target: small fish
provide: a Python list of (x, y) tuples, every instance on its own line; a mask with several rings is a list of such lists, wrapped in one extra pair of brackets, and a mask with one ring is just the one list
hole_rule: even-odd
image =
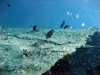
[(96, 46), (86, 45), (84, 46), (82, 46), (78, 49), (87, 49), (96, 48)]
[(36, 31), (37, 26), (33, 26), (33, 31)]
[(61, 24), (60, 28), (64, 28), (63, 27), (65, 23), (64, 19), (62, 24)]
[(84, 45), (86, 46), (80, 46), (83, 48), (92, 48), (97, 46), (88, 45)]
[(64, 28), (64, 29), (69, 27), (69, 25), (65, 25)]
[(49, 31), (46, 35), (46, 39), (50, 38), (53, 34), (54, 29), (53, 31), (53, 29)]
[(8, 7), (10, 7), (10, 5), (11, 4), (7, 3)]

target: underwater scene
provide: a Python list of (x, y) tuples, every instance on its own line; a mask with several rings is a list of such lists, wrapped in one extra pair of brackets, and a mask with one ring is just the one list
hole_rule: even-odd
[(98, 0), (0, 0), (0, 75), (100, 75), (100, 24), (100, 1)]

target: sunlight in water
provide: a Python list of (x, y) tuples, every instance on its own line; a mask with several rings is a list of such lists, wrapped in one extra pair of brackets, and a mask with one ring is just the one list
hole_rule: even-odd
[(86, 25), (84, 24), (86, 23), (82, 23), (82, 26)]

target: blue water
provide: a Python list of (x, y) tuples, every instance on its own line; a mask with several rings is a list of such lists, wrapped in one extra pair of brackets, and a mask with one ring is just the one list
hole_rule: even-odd
[[(100, 28), (100, 0), (0, 0), (0, 25), (7, 28), (16, 28), (14, 27), (21, 28), (32, 28), (33, 25), (37, 25), (38, 28), (49, 29), (53, 28), (54, 29), (60, 29), (60, 26), (63, 20), (65, 20), (65, 24), (68, 24), (70, 26), (69, 29), (81, 29), (88, 28), (96, 26)], [(7, 3), (11, 4), (10, 5), (10, 7), (7, 6)]]

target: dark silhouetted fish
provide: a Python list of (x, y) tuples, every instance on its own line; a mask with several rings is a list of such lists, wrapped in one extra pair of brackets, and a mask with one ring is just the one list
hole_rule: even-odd
[(65, 25), (64, 28), (65, 29), (69, 27), (69, 25)]
[(11, 4), (7, 3), (8, 7), (10, 7), (10, 5)]
[(33, 26), (33, 31), (36, 31), (37, 26)]
[(49, 38), (53, 35), (53, 31), (55, 31), (53, 30), (54, 29), (50, 30), (46, 35), (47, 40)]
[(64, 19), (62, 24), (61, 24), (60, 28), (64, 28), (63, 27), (65, 23)]

